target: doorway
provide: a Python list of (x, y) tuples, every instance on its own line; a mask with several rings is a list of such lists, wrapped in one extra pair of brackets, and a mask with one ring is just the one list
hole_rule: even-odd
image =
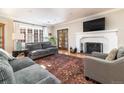
[(4, 50), (4, 24), (0, 23), (0, 48), (3, 48)]
[(62, 50), (68, 50), (68, 29), (59, 29), (61, 30), (57, 30), (57, 34), (58, 42), (58, 48)]

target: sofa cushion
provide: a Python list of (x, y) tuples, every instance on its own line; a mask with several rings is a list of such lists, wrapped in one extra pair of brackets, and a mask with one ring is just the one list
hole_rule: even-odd
[(38, 50), (36, 49), (41, 49), (42, 48), (41, 43), (33, 43), (29, 44), (31, 43), (28, 44), (27, 42), (26, 47), (29, 51)]
[(118, 49), (117, 58), (123, 57), (124, 55), (124, 47), (121, 47)]
[(49, 47), (51, 48), (47, 48), (48, 52), (50, 53), (54, 53), (58, 51), (58, 48), (56, 47)]
[(51, 43), (49, 42), (42, 42), (41, 44), (43, 49), (45, 49), (51, 47)]
[(115, 48), (113, 49), (112, 49), (106, 58), (106, 60), (111, 61), (115, 59), (117, 55), (118, 50)]
[(46, 49), (38, 49), (30, 52), (31, 54), (32, 55), (37, 55), (35, 56), (40, 55), (44, 55), (48, 53), (48, 50)]
[[(15, 73), (15, 77), (18, 84), (26, 84), (24, 83), (29, 84), (33, 84), (37, 83), (42, 80), (44, 80), (44, 79), (52, 76), (52, 74), (50, 74), (47, 70), (43, 69), (40, 65), (36, 64), (35, 64), (33, 65), (32, 65), (28, 67), (23, 69), (16, 72)], [(55, 83), (55, 80), (54, 81), (52, 80), (53, 82), (51, 83)], [(55, 77), (53, 79), (57, 79)], [(47, 83), (49, 83), (48, 81)]]
[(109, 55), (104, 53), (98, 52), (92, 52), (91, 56), (104, 59)]
[(2, 57), (8, 60), (13, 60), (15, 58), (12, 56), (4, 50), (1, 48), (0, 49), (0, 57)]
[(17, 59), (10, 61), (9, 62), (12, 67), (14, 72), (15, 72), (22, 69), (32, 65), (36, 63), (31, 59), (27, 57), (23, 58)]
[(60, 80), (55, 77), (51, 75), (52, 76), (49, 76), (43, 79), (36, 83), (39, 84), (54, 84), (52, 83), (56, 84), (60, 84), (62, 82)]

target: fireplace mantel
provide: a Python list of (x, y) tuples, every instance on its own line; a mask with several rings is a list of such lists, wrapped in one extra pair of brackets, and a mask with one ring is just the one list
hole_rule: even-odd
[(118, 46), (117, 47), (118, 41), (117, 34), (118, 30), (116, 29), (112, 29), (114, 30), (105, 30), (101, 31), (87, 32), (77, 33), (76, 36), (76, 46), (79, 53), (81, 49), (81, 40), (83, 40), (83, 42), (97, 42), (105, 44), (103, 45), (104, 49), (103, 48), (104, 51), (102, 52), (107, 53), (108, 52), (113, 48), (117, 48)]
[(107, 33), (117, 33), (118, 31), (118, 29), (114, 29), (110, 30), (106, 30), (96, 31), (88, 32), (76, 33), (76, 35), (89, 34), (87, 35), (94, 34), (100, 34), (104, 33), (102, 34)]
[(112, 30), (103, 30), (99, 31), (87, 32), (83, 32), (89, 34), (90, 34), (103, 33), (109, 33), (118, 32), (118, 29), (114, 29)]
[(80, 40), (80, 41), (86, 38), (105, 38), (105, 36), (83, 36)]

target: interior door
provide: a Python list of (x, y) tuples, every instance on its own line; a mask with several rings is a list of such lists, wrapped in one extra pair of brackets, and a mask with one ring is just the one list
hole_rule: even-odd
[(58, 35), (58, 48), (64, 50), (68, 50), (68, 29), (62, 29), (57, 31)]
[(0, 48), (3, 48), (4, 50), (4, 24), (0, 23)]

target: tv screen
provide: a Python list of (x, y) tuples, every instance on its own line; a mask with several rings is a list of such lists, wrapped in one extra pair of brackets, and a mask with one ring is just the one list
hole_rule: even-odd
[(100, 18), (98, 19), (92, 20), (84, 22), (83, 23), (83, 31), (85, 32), (96, 31), (105, 30), (105, 18)]

